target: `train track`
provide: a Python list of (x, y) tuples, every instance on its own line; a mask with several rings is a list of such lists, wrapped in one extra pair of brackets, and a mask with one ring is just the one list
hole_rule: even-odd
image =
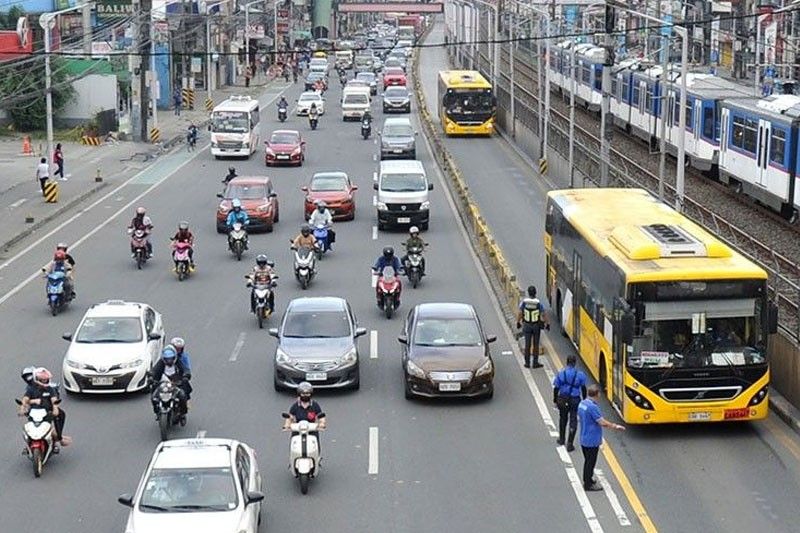
[[(800, 339), (800, 250), (799, 229), (778, 215), (749, 201), (734, 193), (726, 186), (691, 169), (686, 170), (686, 192), (683, 205), (685, 214), (708, 229), (769, 272), (770, 286), (780, 309), (780, 326), (791, 338)], [(644, 188), (654, 193), (658, 191), (658, 156), (650, 153), (645, 143), (616, 129), (610, 154), (609, 177), (611, 185)], [(519, 47), (515, 52), (514, 69), (515, 114), (517, 121), (538, 135), (538, 80), (535, 66), (524, 58), (525, 53), (532, 61), (536, 56)], [(600, 135), (597, 116), (579, 107), (576, 112), (574, 154), (576, 174), (595, 185), (599, 185)], [(550, 97), (551, 111), (548, 145), (567, 159), (569, 144), (569, 103), (554, 93)], [(499, 107), (509, 109), (511, 84), (508, 45), (502, 45), (500, 55), (500, 76), (496, 88)], [(675, 204), (675, 159), (668, 158), (664, 187), (666, 203)], [(485, 74), (492, 73), (488, 45), (479, 46), (476, 67)]]

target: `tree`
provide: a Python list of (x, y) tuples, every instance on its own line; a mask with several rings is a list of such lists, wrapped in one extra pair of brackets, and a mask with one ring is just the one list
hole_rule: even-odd
[[(15, 128), (21, 131), (42, 130), (46, 124), (46, 101), (44, 56), (33, 58), (29, 57), (7, 65), (0, 66), (0, 106), (6, 110)], [(51, 57), (53, 114), (57, 115), (76, 95), (73, 87), (63, 59), (59, 57)]]

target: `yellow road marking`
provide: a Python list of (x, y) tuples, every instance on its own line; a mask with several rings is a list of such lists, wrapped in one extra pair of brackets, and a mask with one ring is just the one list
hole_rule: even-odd
[[(643, 504), (608, 442), (604, 440), (604, 444), (601, 448), (604, 457), (637, 517), (645, 532), (650, 533), (655, 533), (658, 531)], [(549, 357), (556, 372), (560, 370), (563, 366), (555, 351), (553, 344), (546, 337), (542, 337), (542, 343), (546, 348), (546, 353)]]

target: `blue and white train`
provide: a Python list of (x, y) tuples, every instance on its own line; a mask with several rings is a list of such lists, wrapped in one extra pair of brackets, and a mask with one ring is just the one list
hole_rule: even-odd
[[(740, 85), (708, 73), (689, 73), (687, 77), (687, 93), (685, 151), (688, 164), (721, 180), (791, 220), (796, 220), (800, 211), (800, 187), (795, 177), (800, 169), (798, 134), (800, 130), (800, 97), (792, 95), (777, 95), (764, 98), (752, 96), (752, 87)], [(615, 125), (655, 146), (660, 142), (662, 104), (666, 106), (666, 144), (671, 154), (676, 156), (679, 133), (681, 80), (678, 70), (669, 70), (665, 76), (662, 67), (627, 58), (612, 67), (612, 80), (610, 109)], [(579, 44), (575, 46), (576, 74), (576, 100), (592, 111), (599, 110), (602, 99), (601, 85), (604, 50), (593, 45)], [(572, 85), (570, 74), (570, 41), (551, 47), (551, 83), (568, 95)]]

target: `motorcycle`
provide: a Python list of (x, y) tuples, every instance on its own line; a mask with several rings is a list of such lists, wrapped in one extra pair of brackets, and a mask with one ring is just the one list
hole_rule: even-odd
[(315, 117), (309, 114), (309, 123), (311, 130), (316, 130), (318, 125), (318, 117)]
[(376, 283), (376, 289), (378, 296), (378, 307), (383, 310), (387, 319), (391, 319), (394, 312), (400, 305), (401, 282), (392, 266), (386, 266), (383, 270)]
[(316, 262), (314, 250), (308, 247), (302, 247), (298, 249), (293, 247), (294, 252), (294, 267), (295, 275), (303, 290), (307, 289), (312, 279), (316, 275), (315, 264)]
[(342, 74), (344, 73), (340, 74), (340, 82), (341, 86), (345, 86), (347, 82), (347, 78), (346, 74)]
[(422, 257), (423, 247), (419, 246), (415, 246), (407, 249), (407, 256), (405, 270), (406, 275), (413, 288), (417, 288), (418, 284), (423, 276), (425, 275), (422, 265)]
[(268, 283), (262, 280), (251, 281), (247, 276), (248, 282), (247, 287), (252, 288), (255, 301), (255, 313), (258, 321), (259, 329), (262, 329), (264, 323), (271, 315), (273, 311), (270, 306), (270, 297), (277, 284), (274, 280), (279, 277), (273, 274), (271, 279)]
[(189, 130), (187, 134), (187, 151), (194, 151), (196, 147), (198, 132), (196, 128)]
[(280, 122), (285, 122), (287, 119), (287, 108), (282, 106), (278, 108), (278, 118)]
[[(31, 405), (27, 415), (27, 420), (23, 426), (23, 435), (25, 446), (24, 455), (27, 455), (32, 462), (34, 475), (37, 479), (42, 475), (43, 468), (53, 453), (54, 445), (54, 423), (51, 415), (44, 407), (37, 405)], [(15, 399), (16, 405), (22, 405), (21, 400)]]
[(366, 140), (370, 137), (371, 133), (371, 121), (364, 119), (361, 123), (361, 134), (364, 140)]
[(229, 249), (236, 257), (238, 261), (241, 261), (242, 257), (248, 237), (246, 230), (241, 222), (235, 222), (228, 236), (228, 243)]
[(323, 224), (317, 224), (313, 230), (313, 234), (318, 243), (316, 247), (316, 251), (317, 259), (321, 260), (323, 256), (329, 249), (329, 244), (328, 240), (329, 236), (329, 228)]
[(144, 230), (138, 229), (132, 232), (131, 242), (131, 246), (133, 250), (134, 258), (138, 269), (141, 269), (148, 259), (147, 246), (147, 236)]
[[(289, 425), (289, 429), (292, 433), (290, 441), (290, 468), (299, 481), (302, 494), (307, 495), (310, 479), (316, 477), (320, 468), (320, 453), (318, 437), (314, 433), (322, 430), (319, 424), (306, 421), (300, 421)], [(281, 413), (284, 419), (290, 419), (289, 413)], [(325, 417), (324, 413), (319, 413), (318, 418)]]
[(174, 247), (174, 261), (176, 262), (175, 271), (179, 281), (182, 281), (190, 276), (192, 269), (190, 262), (189, 252), (191, 251), (192, 247), (189, 243), (183, 242), (177, 242)]
[(62, 271), (57, 271), (47, 274), (46, 290), (48, 301), (48, 305), (51, 311), (52, 316), (56, 316), (61, 309), (67, 305), (71, 298), (65, 291), (66, 273)]
[(179, 424), (183, 427), (186, 423), (186, 415), (180, 412), (180, 404), (178, 396), (179, 391), (179, 387), (169, 379), (163, 379), (157, 386), (155, 398), (157, 399), (158, 409), (156, 416), (159, 427), (161, 441), (168, 440), (168, 432), (170, 427)]

